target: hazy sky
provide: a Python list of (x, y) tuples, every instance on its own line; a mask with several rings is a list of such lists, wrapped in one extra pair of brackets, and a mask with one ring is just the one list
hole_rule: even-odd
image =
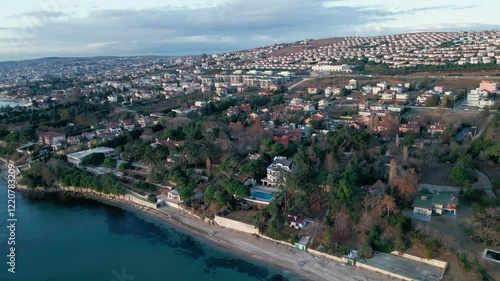
[(365, 36), (421, 31), (491, 30), (500, 28), (499, 16), (500, 2), (496, 0), (421, 0), (417, 1), (389, 0), (336, 0), (332, 1), (298, 0), (144, 0), (137, 1), (117, 0), (16, 0), (3, 3), (0, 12), (0, 61), (52, 56), (137, 55), (153, 54), (166, 55), (178, 55), (208, 53), (246, 49), (275, 43), (290, 42), (307, 38), (321, 38), (352, 35)]

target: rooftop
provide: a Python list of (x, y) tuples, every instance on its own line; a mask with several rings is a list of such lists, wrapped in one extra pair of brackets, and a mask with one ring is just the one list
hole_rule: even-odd
[(106, 147), (97, 147), (97, 148), (85, 150), (77, 152), (72, 153), (67, 155), (67, 157), (76, 158), (81, 159), (91, 154), (98, 153), (107, 153), (116, 151), (112, 148)]

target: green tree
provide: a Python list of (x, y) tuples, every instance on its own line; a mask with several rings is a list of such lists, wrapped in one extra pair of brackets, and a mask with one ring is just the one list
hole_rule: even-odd
[(216, 191), (216, 187), (213, 185), (208, 185), (204, 192), (204, 202), (207, 204), (211, 202), (214, 198), (215, 193)]
[(117, 160), (113, 158), (106, 158), (103, 163), (103, 166), (106, 168), (115, 169), (117, 165)]
[(131, 163), (128, 162), (124, 162), (119, 165), (119, 169), (122, 170), (130, 169), (132, 167)]
[(227, 178), (223, 180), (222, 179), (221, 183), (225, 188), (228, 193), (229, 194), (233, 196), (237, 199), (240, 200), (250, 195), (250, 191), (249, 187), (238, 181), (230, 178)]
[(195, 187), (196, 186), (192, 183), (185, 186), (178, 186), (177, 190), (178, 189), (181, 200), (185, 201), (190, 199), (194, 194)]
[(464, 166), (460, 165), (457, 165), (452, 168), (449, 174), (449, 178), (453, 183), (461, 185), (465, 184), (466, 182), (471, 180), (471, 178), (467, 170)]
[(82, 159), (81, 164), (81, 165), (86, 166), (97, 166), (103, 164), (105, 157), (103, 153), (93, 153), (91, 154), (86, 156)]
[(438, 106), (440, 102), (440, 98), (439, 95), (432, 95), (431, 97), (426, 100), (426, 106), (431, 107), (436, 107)]
[(240, 172), (244, 173), (249, 174), (255, 179), (261, 178), (265, 177), (266, 173), (266, 168), (267, 166), (264, 161), (260, 160), (250, 160), (240, 167)]
[(218, 206), (223, 206), (229, 203), (229, 197), (227, 193), (219, 191), (216, 191), (214, 194), (214, 198), (217, 202), (220, 205)]

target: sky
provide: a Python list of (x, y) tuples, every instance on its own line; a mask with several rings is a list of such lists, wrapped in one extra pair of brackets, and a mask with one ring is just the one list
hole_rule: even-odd
[(342, 36), (370, 36), (425, 31), (500, 30), (500, 20), (498, 16), (500, 0), (421, 0), (417, 1), (397, 0), (335, 0), (329, 1), (307, 0), (142, 0), (138, 1), (120, 0), (17, 0), (3, 3), (0, 12), (0, 61), (26, 59), (53, 56), (94, 56), (109, 55), (126, 56), (149, 55), (191, 55), (241, 50), (278, 43), (292, 42), (304, 39), (315, 39)]

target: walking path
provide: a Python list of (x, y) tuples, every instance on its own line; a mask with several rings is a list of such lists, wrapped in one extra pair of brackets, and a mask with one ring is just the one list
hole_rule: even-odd
[(476, 174), (478, 178), (478, 180), (476, 183), (472, 184), (472, 189), (477, 190), (482, 190), (491, 198), (495, 199), (497, 198), (494, 192), (493, 191), (493, 187), (491, 181), (487, 175), (478, 170), (476, 170)]
[(304, 79), (293, 85), (288, 88), (288, 90), (292, 90), (294, 88), (307, 81), (312, 79), (314, 78), (304, 78)]

